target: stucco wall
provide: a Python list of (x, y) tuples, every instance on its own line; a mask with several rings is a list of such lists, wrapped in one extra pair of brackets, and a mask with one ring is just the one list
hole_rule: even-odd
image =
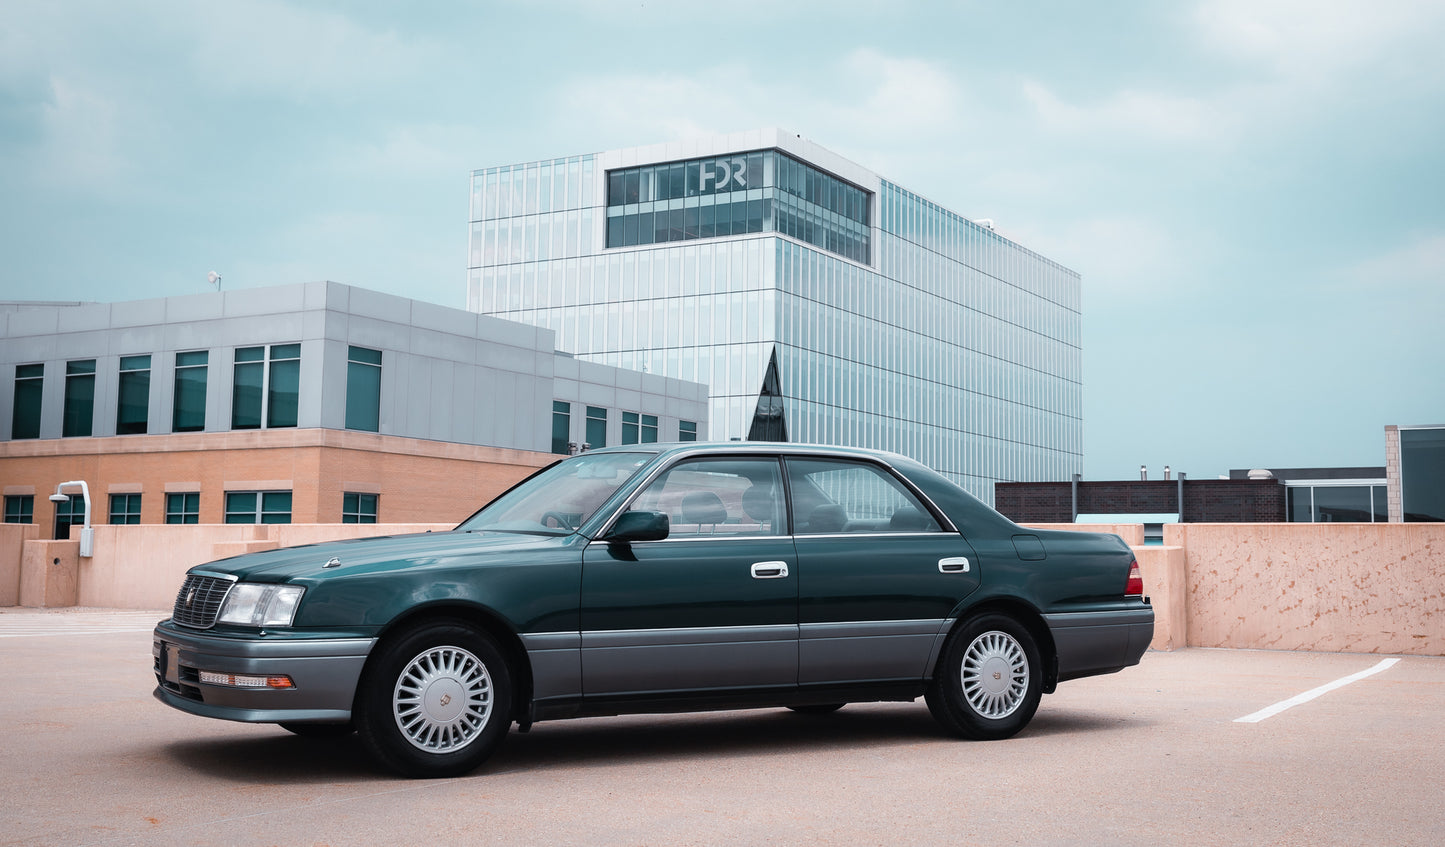
[(1189, 639), (1190, 646), (1445, 655), (1445, 524), (1324, 524), (1184, 524), (1165, 526), (1165, 543), (1185, 548)]
[[(1188, 646), (1445, 655), (1445, 524), (1184, 524), (1165, 526), (1165, 546), (1141, 546), (1142, 529), (1136, 525), (1052, 527), (1117, 532), (1135, 547), (1147, 592), (1156, 608), (1155, 650)], [(144, 525), (95, 527), (95, 557), (78, 559), (75, 593), (35, 581), (38, 576), (50, 577), (53, 569), (32, 568), (25, 600), (20, 597), (22, 555), (40, 555), (40, 542), (32, 528), (0, 526), (0, 606), (73, 595), (82, 606), (162, 610), (171, 606), (185, 570), (194, 565), (243, 552), (342, 538), (448, 529), (449, 524)]]

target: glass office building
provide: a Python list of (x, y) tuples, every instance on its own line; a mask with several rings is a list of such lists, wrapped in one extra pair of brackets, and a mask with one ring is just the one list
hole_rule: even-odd
[(902, 453), (942, 471), (990, 503), (994, 481), (1065, 480), (1082, 469), (1080, 275), (805, 139), (775, 129), (477, 170), (472, 174), (468, 309), (553, 329), (557, 347), (585, 360), (707, 383), (711, 388), (711, 437), (856, 445)]

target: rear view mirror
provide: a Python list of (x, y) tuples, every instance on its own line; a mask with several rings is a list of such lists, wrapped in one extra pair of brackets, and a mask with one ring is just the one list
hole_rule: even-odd
[(664, 540), (670, 532), (670, 520), (667, 513), (653, 511), (629, 510), (619, 517), (604, 540), (611, 542), (626, 543), (640, 541)]

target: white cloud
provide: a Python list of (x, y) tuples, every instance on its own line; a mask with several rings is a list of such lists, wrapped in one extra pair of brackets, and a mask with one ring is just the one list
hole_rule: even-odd
[[(1445, 233), (1432, 233), (1415, 236), (1408, 242), (1386, 253), (1363, 260), (1341, 271), (1339, 275), (1343, 285), (1356, 291), (1385, 292), (1398, 296), (1419, 298), (1445, 307)], [(1437, 319), (1444, 313), (1436, 312)]]
[(1086, 295), (1138, 295), (1180, 285), (1180, 269), (1188, 265), (1199, 245), (1186, 243), (1158, 221), (1122, 216), (1101, 216), (1069, 222), (1035, 232), (1025, 231), (1019, 233), (1020, 242), (1080, 273)]
[[(570, 126), (586, 126), (591, 134), (627, 145), (639, 139), (674, 140), (691, 136), (774, 126), (789, 128), (809, 137), (881, 142), (887, 138), (894, 150), (912, 140), (952, 139), (959, 125), (960, 90), (943, 66), (916, 59), (899, 59), (871, 49), (854, 50), (808, 77), (794, 80), (775, 74), (762, 78), (751, 66), (721, 64), (687, 75), (602, 74), (562, 81), (560, 118)], [(837, 80), (837, 84), (817, 85), (823, 79)], [(834, 96), (819, 96), (819, 91), (837, 92)]]
[(1230, 136), (1236, 130), (1234, 117), (1209, 99), (1172, 95), (1164, 93), (1134, 90), (1117, 92), (1098, 102), (1087, 106), (1067, 103), (1039, 82), (1025, 81), (1022, 87), (1023, 96), (1032, 106), (1038, 119), (1044, 127), (1062, 134), (1127, 139), (1129, 143), (1164, 141), (1208, 141)]
[(315, 95), (365, 100), (375, 88), (393, 88), (429, 69), (435, 54), (423, 41), (402, 38), (394, 32), (371, 30), (343, 15), (280, 2), (253, 2), (193, 5), (186, 3), (181, 11), (178, 38), (189, 39), (189, 58), (199, 74), (236, 93), (300, 99)]
[(1321, 85), (1357, 68), (1389, 64), (1412, 75), (1433, 74), (1439, 82), (1440, 68), (1437, 58), (1439, 28), (1445, 21), (1445, 5), (1433, 0), (1293, 0), (1204, 0), (1196, 9), (1195, 19), (1205, 44), (1243, 60), (1266, 65), (1284, 76)]

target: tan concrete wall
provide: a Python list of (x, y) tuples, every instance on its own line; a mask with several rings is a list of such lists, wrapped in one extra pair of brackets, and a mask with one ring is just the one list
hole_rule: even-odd
[(375, 525), (349, 524), (313, 525), (163, 525), (95, 526), (94, 557), (80, 559), (78, 605), (109, 608), (144, 609), (167, 609), (172, 606), (186, 571), (193, 566), (235, 555), (330, 540), (451, 529), (454, 523)]
[(18, 605), (29, 607), (68, 607), (77, 605), (78, 583), (79, 541), (27, 540), (22, 545), (21, 579)]
[(1368, 524), (1184, 524), (1165, 526), (1165, 542), (1185, 549), (1190, 646), (1445, 655), (1445, 524), (1409, 523)]
[(40, 528), (33, 524), (0, 524), (0, 607), (19, 605), (22, 568), (23, 546), (24, 541), (39, 538)]
[[(1165, 546), (1133, 547), (1156, 612), (1155, 649), (1195, 646), (1445, 655), (1445, 524), (1172, 524), (1165, 527)], [(37, 540), (38, 528), (0, 525), (0, 599), (4, 605), (56, 605), (68, 602), (86, 606), (143, 609), (169, 609), (188, 567), (239, 553), (344, 538), (450, 529), (451, 523), (428, 524), (152, 525), (95, 527), (95, 557), (78, 559), (78, 543)], [(1142, 540), (1141, 526), (1086, 527)], [(75, 576), (69, 583), (52, 561), (71, 555)]]

